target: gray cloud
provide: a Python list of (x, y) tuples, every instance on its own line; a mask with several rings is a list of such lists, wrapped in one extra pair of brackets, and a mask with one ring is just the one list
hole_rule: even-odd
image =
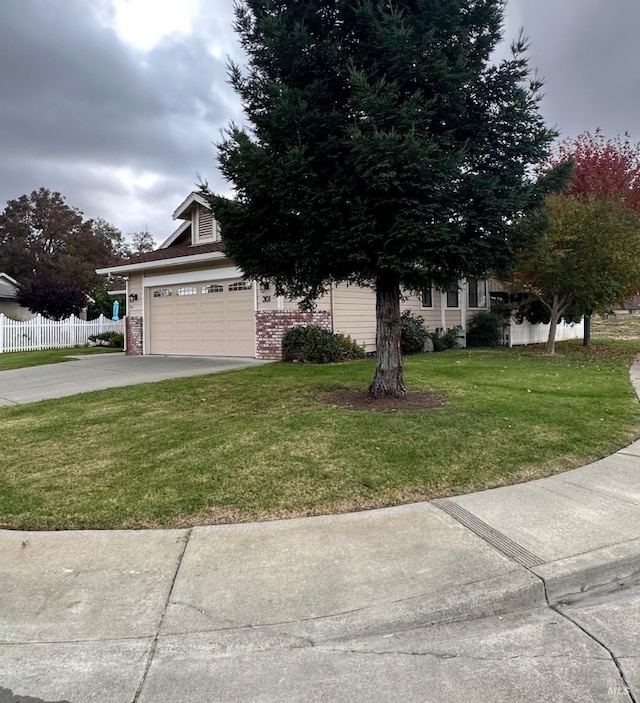
[[(3, 202), (43, 185), (59, 191), (89, 216), (102, 216), (128, 232), (148, 225), (160, 240), (172, 229), (170, 213), (193, 186), (199, 173), (216, 181), (212, 142), (227, 119), (234, 99), (226, 82), (225, 58), (213, 57), (206, 44), (206, 32), (168, 37), (147, 54), (125, 44), (100, 19), (110, 8), (106, 2), (90, 6), (83, 0), (7, 0), (0, 25), (0, 85), (0, 148), (3, 167), (0, 172), (0, 197)], [(118, 175), (117, 168), (156, 175), (158, 180), (151, 186), (140, 185), (133, 191)], [(124, 202), (121, 210), (117, 207), (118, 197)]]
[[(42, 186), (60, 191), (89, 217), (104, 217), (128, 233), (148, 226), (159, 242), (173, 230), (170, 213), (194, 186), (199, 174), (221, 190), (228, 189), (216, 171), (213, 143), (229, 120), (243, 121), (239, 105), (226, 81), (226, 55), (242, 61), (242, 54), (232, 30), (232, 3), (227, 0), (203, 1), (191, 35), (169, 35), (149, 52), (141, 52), (121, 41), (105, 20), (114, 15), (110, 0), (3, 0), (0, 29), (0, 203)], [(522, 24), (531, 41), (530, 61), (546, 79), (542, 109), (546, 119), (568, 137), (599, 127), (610, 137), (629, 130), (633, 139), (640, 139), (640, 47), (635, 35), (640, 24), (640, 3), (636, 0), (561, 0), (508, 0), (506, 38), (513, 38)], [(121, 176), (124, 171), (139, 177), (133, 186)]]
[(612, 3), (596, 0), (508, 0), (508, 28), (512, 33), (517, 24), (522, 26), (531, 43), (530, 55), (531, 63), (545, 79), (544, 98), (541, 108), (547, 120), (558, 127), (563, 137), (572, 138), (585, 131), (593, 131), (599, 126), (608, 137), (629, 132), (633, 140), (640, 140), (640, 43), (637, 36), (640, 25), (640, 3), (636, 0), (616, 0)]

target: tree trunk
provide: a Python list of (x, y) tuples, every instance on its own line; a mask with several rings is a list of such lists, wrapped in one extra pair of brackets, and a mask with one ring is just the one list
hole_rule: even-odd
[(375, 377), (369, 388), (370, 392), (377, 398), (393, 396), (402, 397), (406, 395), (406, 390), (404, 384), (401, 348), (400, 305), (400, 288), (398, 279), (392, 276), (379, 275), (376, 281), (376, 352), (377, 363)]
[(546, 345), (546, 353), (550, 355), (555, 355), (555, 348), (556, 334), (558, 321), (563, 311), (563, 309), (560, 304), (558, 297), (554, 295), (551, 308), (550, 328), (549, 329), (548, 339)]
[(584, 318), (583, 347), (590, 347), (591, 341), (591, 323), (592, 311), (585, 312)]

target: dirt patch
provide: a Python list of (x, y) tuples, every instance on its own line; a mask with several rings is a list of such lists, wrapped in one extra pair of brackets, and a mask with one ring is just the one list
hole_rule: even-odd
[(326, 399), (329, 404), (348, 410), (363, 410), (383, 412), (408, 411), (414, 411), (439, 408), (446, 405), (445, 399), (441, 394), (433, 392), (411, 391), (407, 393), (405, 397), (389, 397), (376, 399), (369, 391), (339, 390), (329, 394)]

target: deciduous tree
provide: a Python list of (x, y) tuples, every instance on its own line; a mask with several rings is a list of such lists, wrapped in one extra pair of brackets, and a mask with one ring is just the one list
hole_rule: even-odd
[[(613, 199), (620, 202), (624, 207), (640, 216), (640, 144), (632, 144), (627, 136), (612, 139), (606, 138), (599, 129), (593, 134), (586, 132), (571, 140), (565, 140), (557, 147), (550, 163), (555, 164), (571, 159), (574, 171), (572, 180), (566, 192), (571, 195), (581, 198), (599, 197)], [(584, 345), (590, 345), (591, 319), (594, 309), (585, 308)], [(640, 280), (636, 280), (628, 293), (635, 294), (640, 286)]]
[(41, 188), (9, 202), (0, 217), (0, 270), (8, 273), (25, 285), (38, 279), (46, 280), (48, 289), (57, 281), (71, 281), (86, 293), (92, 287), (104, 288), (104, 279), (95, 273), (95, 268), (119, 262), (123, 255), (122, 249), (123, 239), (118, 230), (104, 220), (85, 220), (81, 211), (68, 205), (60, 193)]
[[(567, 311), (586, 310), (604, 312), (628, 293), (629, 287), (640, 279), (640, 218), (624, 206), (619, 199), (561, 194), (549, 195), (546, 200), (546, 229), (535, 250), (529, 252), (516, 278), (522, 289), (538, 298), (550, 312), (550, 327), (546, 351), (554, 355), (557, 324)], [(533, 218), (540, 218), (542, 213), (536, 213)]]
[(78, 316), (87, 305), (87, 296), (84, 290), (75, 282), (61, 279), (46, 274), (40, 277), (29, 280), (25, 283), (19, 285), (17, 297), (17, 301), (32, 312), (40, 314), (50, 318), (58, 320), (74, 315)]
[(131, 234), (132, 242), (130, 248), (131, 255), (135, 256), (153, 251), (156, 247), (154, 239), (151, 233), (146, 230)]
[(220, 223), (226, 250), (249, 278), (274, 280), (278, 292), (312, 301), (335, 282), (346, 281), (372, 287), (376, 293), (377, 335), (377, 369), (370, 389), (376, 397), (405, 394), (400, 343), (400, 289), (418, 290), (432, 283), (445, 287), (465, 276), (484, 276), (492, 267), (509, 268), (522, 231), (512, 226), (519, 215), (533, 206), (541, 191), (529, 179), (530, 166), (546, 159), (553, 136), (538, 113), (540, 81), (531, 77), (522, 36), (513, 45), (513, 57), (496, 65), (491, 54), (501, 38), (504, 0), (358, 0), (242, 0), (237, 4), (235, 27), (247, 57), (247, 69), (232, 64), (229, 81), (242, 100), (249, 126), (230, 125), (218, 147), (221, 172), (236, 187), (233, 201), (204, 191)]

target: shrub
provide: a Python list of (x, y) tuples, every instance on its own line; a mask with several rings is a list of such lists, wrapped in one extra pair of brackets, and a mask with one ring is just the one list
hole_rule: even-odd
[(467, 330), (466, 341), (467, 347), (491, 347), (500, 345), (500, 334), (501, 318), (496, 314), (492, 312), (478, 312), (471, 319)]
[(456, 347), (457, 344), (458, 334), (460, 327), (456, 327), (445, 330), (438, 328), (433, 332), (427, 333), (433, 342), (434, 352), (444, 351)]
[(109, 331), (90, 336), (88, 340), (92, 342), (97, 346), (102, 346), (112, 348), (124, 348), (124, 334), (116, 332)]
[(420, 353), (424, 351), (425, 342), (429, 336), (422, 317), (414, 314), (408, 310), (404, 310), (401, 315), (401, 352), (406, 355)]
[(363, 348), (348, 337), (341, 334), (336, 334), (314, 325), (292, 328), (284, 334), (282, 343), (283, 359), (289, 361), (301, 361), (319, 364), (337, 362), (352, 359), (364, 358), (365, 352)]
[(288, 361), (303, 360), (304, 354), (304, 348), (306, 343), (309, 327), (303, 326), (289, 329), (283, 336), (282, 345), (282, 350), (283, 360)]

